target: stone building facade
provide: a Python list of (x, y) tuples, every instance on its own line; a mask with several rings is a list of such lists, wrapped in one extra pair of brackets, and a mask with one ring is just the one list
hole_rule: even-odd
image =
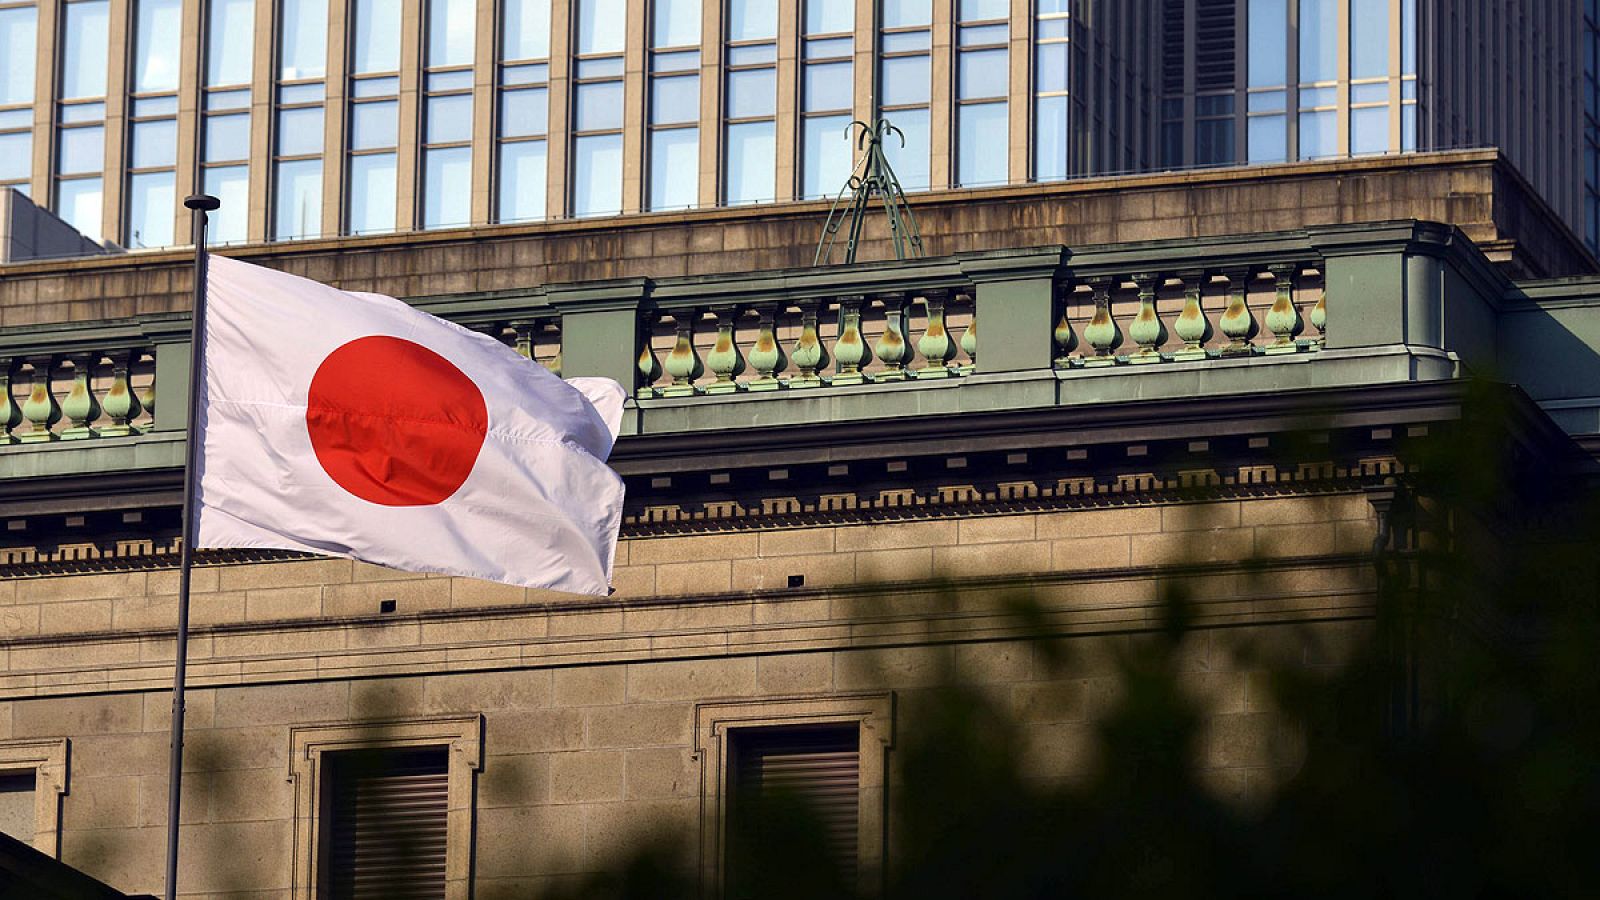
[[(1202, 770), (1221, 794), (1247, 803), (1295, 766), (1294, 743), (1268, 711), (1261, 670), (1230, 652), (1241, 641), (1285, 642), (1299, 667), (1330, 667), (1375, 616), (1375, 558), (1409, 539), (1383, 518), (1420, 442), (1449, 439), (1464, 413), (1467, 373), (1507, 382), (1518, 418), (1507, 434), (1533, 468), (1572, 466), (1600, 436), (1600, 318), (1588, 256), (1491, 155), (1459, 154), (1407, 162), (1320, 163), (1243, 181), (1227, 173), (916, 201), (934, 256), (845, 267), (795, 268), (819, 212), (810, 205), (643, 220), (628, 228), (569, 223), (241, 250), (238, 255), (350, 288), (384, 290), (504, 340), (564, 374), (616, 376), (635, 391), (612, 462), (629, 490), (612, 597), (595, 600), (337, 560), (204, 552), (195, 574), (180, 885), (185, 896), (342, 897), (339, 799), (356, 778), (349, 762), (385, 750), (428, 780), (444, 897), (523, 897), (603, 869), (661, 830), (689, 837), (684, 860), (711, 896), (721, 889), (730, 800), (753, 753), (782, 754), (768, 739), (801, 734), (843, 740), (854, 796), (848, 845), (868, 886), (895, 845), (896, 742), (937, 685), (964, 682), (1025, 725), (1027, 773), (1044, 781), (1075, 778), (1094, 766), (1093, 723), (1118, 697), (1115, 654), (1157, 628), (1168, 589), (1182, 587), (1195, 615), (1182, 660), (1186, 682), (1206, 704)], [(15, 266), (0, 272), (0, 641), (0, 761), (6, 822), (43, 851), (127, 893), (161, 891), (187, 344), (184, 260), (175, 255)], [(1040, 640), (1072, 648), (1070, 669), (1048, 664)], [(1020, 584), (1038, 604), (1025, 616), (1007, 597)]]

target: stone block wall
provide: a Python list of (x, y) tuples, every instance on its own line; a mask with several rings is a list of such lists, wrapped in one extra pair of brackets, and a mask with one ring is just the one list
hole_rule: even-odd
[[(1369, 627), (1373, 584), (1366, 553), (1375, 531), (1370, 504), (1359, 494), (1325, 494), (754, 531), (633, 538), (619, 553), (618, 595), (590, 601), (457, 579), (408, 575), (341, 560), (307, 560), (204, 567), (196, 573), (185, 779), (183, 883), (186, 895), (290, 898), (296, 844), (291, 727), (482, 716), (482, 767), (476, 782), (475, 897), (508, 898), (603, 868), (648, 833), (700, 834), (707, 763), (696, 736), (697, 712), (709, 701), (767, 702), (862, 695), (893, 695), (895, 730), (908, 728), (939, 684), (970, 684), (1017, 720), (1027, 736), (1026, 771), (1047, 781), (1080, 777), (1093, 766), (1093, 722), (1119, 699), (1115, 652), (1150, 637), (1163, 590), (1180, 586), (1194, 602), (1197, 626), (1179, 656), (1186, 684), (1208, 707), (1200, 761), (1218, 791), (1246, 803), (1294, 766), (1296, 741), (1268, 712), (1263, 675), (1231, 654), (1240, 640), (1275, 646), (1299, 666), (1327, 666)], [(0, 580), (6, 673), (0, 683), (0, 743), (67, 738), (72, 750), (60, 821), (61, 859), (126, 891), (160, 891), (176, 573), (160, 569)], [(1065, 663), (1054, 667), (1000, 593), (1016, 582), (1030, 584)], [(971, 591), (942, 592), (938, 577), (962, 578)], [(382, 599), (396, 599), (395, 613), (377, 613)]]

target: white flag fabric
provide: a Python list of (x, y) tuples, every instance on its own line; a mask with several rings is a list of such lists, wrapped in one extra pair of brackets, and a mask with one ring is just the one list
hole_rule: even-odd
[(196, 546), (212, 548), (275, 548), (354, 558), (410, 571), (436, 572), (592, 595), (606, 595), (622, 511), (623, 482), (605, 463), (616, 435), (625, 394), (611, 379), (561, 379), (493, 338), (429, 315), (387, 296), (346, 292), (278, 271), (214, 255), (209, 263), (201, 414), (193, 429), (203, 443), (198, 488)]

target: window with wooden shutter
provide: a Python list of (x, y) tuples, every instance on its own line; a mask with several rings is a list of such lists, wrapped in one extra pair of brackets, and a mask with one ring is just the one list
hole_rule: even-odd
[(324, 896), (333, 900), (443, 900), (446, 895), (446, 839), (448, 819), (448, 750), (442, 747), (356, 751), (328, 754), (324, 801)]
[[(856, 722), (845, 725), (752, 728), (735, 731), (730, 737), (730, 826), (740, 839), (730, 843), (772, 843), (789, 839), (798, 819), (800, 828), (821, 828), (828, 853), (847, 882), (855, 881), (859, 857), (860, 799), (860, 731)], [(729, 870), (731, 893), (738, 894), (737, 884), (748, 882), (735, 859)]]

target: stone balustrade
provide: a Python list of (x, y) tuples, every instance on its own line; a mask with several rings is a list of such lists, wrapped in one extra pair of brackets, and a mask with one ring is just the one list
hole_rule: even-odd
[(1318, 261), (1244, 265), (1169, 271), (1135, 271), (1125, 275), (1098, 275), (1077, 280), (1063, 279), (1058, 288), (1058, 312), (1052, 336), (1056, 349), (1054, 368), (1069, 369), (1195, 361), (1313, 352), (1324, 347), (1328, 326), (1325, 281)]
[[(1072, 248), (1051, 246), (841, 266), (538, 286), (526, 290), (410, 298), (417, 307), (490, 335), (563, 376), (611, 376), (633, 391), (622, 431), (638, 435), (754, 426), (1019, 408), (1332, 385), (1457, 377), (1463, 369), (1494, 366), (1494, 328), (1502, 298), (1515, 289), (1458, 231), (1429, 223), (1399, 222), (1211, 239)], [(0, 444), (57, 444), (93, 438), (182, 437), (190, 350), (185, 316), (166, 313), (97, 322), (0, 328)], [(17, 471), (55, 471), (65, 465), (35, 460)]]
[(154, 391), (154, 347), (134, 346), (10, 357), (0, 354), (0, 444), (25, 444), (140, 435), (152, 427), (156, 402)]
[(976, 370), (978, 333), (971, 292), (939, 288), (707, 305), (689, 305), (647, 312), (642, 323), (637, 395), (640, 399), (787, 390), (960, 377)]

